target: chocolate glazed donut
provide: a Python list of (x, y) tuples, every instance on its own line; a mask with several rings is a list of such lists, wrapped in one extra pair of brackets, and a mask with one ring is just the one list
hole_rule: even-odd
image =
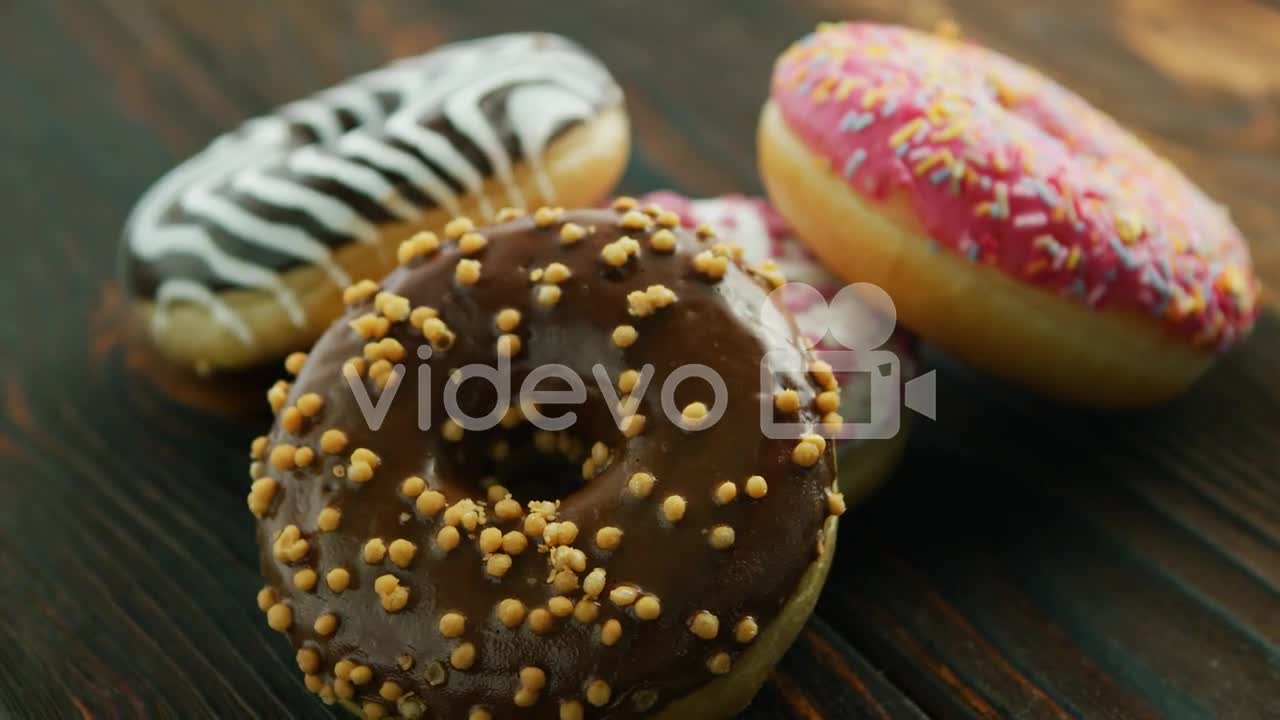
[[(271, 433), (254, 441), (250, 508), (258, 518), (265, 586), (257, 598), (270, 626), (288, 635), (309, 689), (369, 717), (534, 718), (728, 716), (746, 704), (810, 613), (829, 564), (843, 498), (835, 490), (834, 445), (822, 439), (815, 398), (836, 384), (829, 368), (807, 356), (796, 336), (762, 324), (759, 309), (782, 278), (771, 264), (748, 268), (731, 244), (681, 228), (676, 214), (623, 198), (610, 210), (549, 210), (477, 231), (465, 218), (450, 223), (443, 239), (424, 232), (400, 246), (401, 266), (381, 284), (358, 282), (345, 293), (349, 309), (310, 352), (285, 363), (297, 380), (278, 383), (267, 395), (277, 414)], [(580, 396), (564, 407), (531, 404), (518, 390), (529, 375), (555, 363), (582, 379)], [(509, 362), (513, 405), (496, 407), (493, 384), (457, 375), (472, 363), (497, 369)], [(770, 439), (761, 432), (762, 403), (766, 411), (816, 429), (800, 438)], [(724, 386), (697, 379), (671, 382), (694, 364), (715, 370)], [(494, 426), (482, 431), (445, 407), (454, 392), (459, 410), (474, 418), (489, 414)], [(536, 428), (534, 419), (563, 418), (567, 410), (577, 419), (560, 431)], [(538, 390), (574, 390), (564, 376), (537, 383)], [(359, 406), (364, 393), (375, 416), (372, 430)], [(788, 359), (763, 373), (763, 359)], [(674, 388), (664, 412), (663, 385)]]

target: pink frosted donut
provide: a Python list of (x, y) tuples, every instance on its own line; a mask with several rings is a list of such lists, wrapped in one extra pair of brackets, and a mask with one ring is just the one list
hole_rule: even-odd
[[(833, 325), (850, 320), (828, 310), (827, 305), (846, 284), (823, 267), (806, 247), (799, 243), (781, 215), (763, 198), (732, 194), (706, 199), (691, 199), (667, 190), (650, 193), (638, 199), (678, 213), (686, 227), (706, 226), (741, 246), (747, 263), (774, 261), (790, 283), (802, 283), (819, 291), (821, 298), (807, 292), (788, 292), (790, 286), (783, 286), (780, 296), (802, 335), (812, 342), (820, 358), (829, 359), (831, 354), (849, 351), (834, 340)], [(838, 442), (838, 467), (842, 492), (850, 503), (862, 499), (884, 481), (899, 461), (908, 435), (907, 416), (897, 404), (873, 413), (866, 375), (838, 374), (841, 384), (841, 415), (846, 418), (869, 418), (872, 424), (853, 439)], [(900, 359), (903, 383), (916, 376), (918, 367), (913, 336), (902, 330), (894, 332), (883, 347)]]
[(778, 60), (760, 128), (761, 173), (777, 207), (814, 251), (842, 277), (878, 283), (891, 294), (904, 321), (923, 336), (985, 368), (1067, 399), (1100, 404), (1137, 404), (1175, 395), (1207, 367), (1215, 355), (1246, 335), (1255, 319), (1258, 288), (1246, 243), (1223, 209), (1122, 127), (1071, 92), (1024, 65), (967, 42), (882, 24), (827, 24), (794, 45)]

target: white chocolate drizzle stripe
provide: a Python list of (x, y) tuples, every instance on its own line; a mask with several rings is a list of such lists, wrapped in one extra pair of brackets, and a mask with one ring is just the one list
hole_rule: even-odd
[(316, 99), (309, 98), (296, 101), (285, 106), (281, 114), (288, 119), (303, 124), (312, 129), (321, 142), (331, 142), (343, 133), (340, 122), (330, 107)]
[[(574, 81), (573, 73), (565, 72), (567, 65), (580, 65), (573, 56), (558, 57), (549, 53), (544, 64), (522, 64), (491, 74), (482, 81), (468, 85), (448, 98), (444, 108), (445, 115), (454, 127), (464, 134), (484, 152), (498, 179), (506, 186), (511, 204), (518, 207), (524, 207), (524, 200), (513, 177), (512, 160), (479, 104), (485, 96), (503, 87), (542, 82), (560, 82), (566, 89), (583, 93), (591, 90)], [(527, 119), (522, 116), (511, 116), (514, 127)]]
[(258, 168), (234, 175), (230, 186), (237, 191), (279, 207), (298, 210), (307, 214), (333, 233), (353, 236), (362, 243), (375, 243), (379, 236), (378, 229), (344, 203), (326, 194), (302, 184), (270, 176)]
[[(522, 122), (515, 124), (513, 129), (532, 171), (543, 201), (549, 203), (555, 201), (555, 190), (545, 170), (543, 156), (548, 142), (557, 129), (569, 121), (589, 118), (593, 113), (593, 108), (586, 100), (566, 93), (553, 86), (531, 86), (515, 89), (507, 100), (509, 116), (522, 118)], [(549, 98), (553, 95), (557, 96), (554, 103)]]
[(385, 114), (381, 104), (370, 89), (354, 84), (344, 84), (322, 92), (320, 97), (331, 102), (337, 107), (349, 111), (357, 120), (359, 127), (375, 127), (381, 125), (385, 119)]
[[(213, 292), (203, 285), (183, 278), (173, 278), (165, 281), (157, 288), (155, 301), (158, 307), (166, 307), (177, 301), (185, 301), (205, 306), (218, 323), (233, 333), (245, 346), (252, 346), (254, 342), (252, 331), (242, 318)], [(153, 332), (158, 334), (165, 332), (169, 319), (167, 312), (155, 312), (152, 317)]]
[[(165, 209), (179, 200), (181, 195), (188, 187), (199, 188), (218, 181), (231, 169), (240, 164), (238, 156), (232, 154), (204, 163), (184, 163), (147, 191), (130, 217), (127, 227), (132, 230), (135, 225), (151, 228), (151, 232), (132, 232), (131, 250), (140, 258), (153, 262), (167, 255), (185, 255), (197, 258), (216, 276), (229, 283), (271, 292), (276, 301), (284, 308), (292, 323), (300, 327), (305, 325), (305, 315), (293, 294), (274, 271), (228, 254), (215, 243), (204, 227), (193, 223), (165, 224), (158, 219)], [(157, 316), (165, 313), (169, 302), (156, 298)], [(193, 176), (208, 173), (206, 178), (192, 186)], [(196, 301), (188, 292), (186, 298)]]
[(395, 187), (376, 171), (362, 165), (340, 158), (316, 146), (305, 146), (289, 156), (287, 167), (298, 174), (324, 178), (339, 183), (364, 195), (379, 204), (402, 221), (411, 222), (421, 219), (421, 211), (405, 199)]
[(356, 132), (347, 134), (337, 144), (338, 151), (349, 157), (359, 159), (385, 170), (399, 174), (410, 180), (417, 188), (452, 215), (461, 214), (461, 207), (452, 188), (423, 163), (411, 155), (376, 139), (365, 133)]
[(251, 239), (255, 243), (284, 255), (307, 261), (325, 270), (335, 284), (340, 288), (350, 284), (350, 279), (333, 261), (331, 252), (328, 247), (296, 227), (267, 221), (247, 211), (230, 199), (199, 188), (194, 188), (182, 197), (182, 206), (187, 212), (240, 238)]
[[(429, 118), (442, 117), (480, 153), (514, 205), (523, 207), (525, 198), (514, 179), (514, 159), (495, 130), (494, 121), (508, 123), (540, 193), (549, 201), (555, 194), (542, 157), (551, 138), (567, 121), (588, 118), (607, 104), (619, 102), (621, 93), (602, 65), (561, 38), (533, 33), (497, 37), (452, 45), (357, 76), (346, 83), (283, 106), (276, 114), (251, 119), (166, 175), (144, 195), (130, 217), (126, 233), (133, 256), (152, 265), (178, 253), (197, 259), (217, 283), (270, 291), (296, 325), (305, 325), (306, 317), (296, 298), (273, 267), (236, 256), (234, 246), (222, 246), (210, 233), (216, 228), (239, 242), (322, 268), (337, 285), (349, 280), (332, 258), (333, 237), (319, 238), (300, 228), (259, 215), (273, 207), (303, 213), (333, 236), (379, 245), (379, 222), (362, 214), (346, 197), (307, 184), (306, 178), (319, 178), (371, 199), (399, 221), (420, 221), (424, 210), (403, 195), (389, 176), (404, 178), (435, 205), (457, 215), (464, 210), (456, 186), (470, 194), (485, 218), (493, 217), (493, 206), (483, 192), (487, 174), (444, 134), (425, 126)], [(160, 277), (155, 300), (160, 316), (171, 302), (206, 304), (215, 320), (249, 343), (244, 326), (230, 329), (234, 314), (226, 304), (214, 305), (220, 294), (193, 277)], [(498, 110), (484, 103), (491, 93), (508, 89), (510, 94)], [(292, 128), (306, 127), (318, 141), (305, 144)], [(344, 113), (358, 123), (344, 130)]]
[(477, 196), (481, 203), (481, 212), (487, 218), (492, 217), (494, 211), (483, 193), (484, 177), (444, 136), (417, 124), (410, 116), (397, 113), (389, 121), (386, 129), (389, 135), (412, 147), (418, 152), (434, 161), (451, 176), (460, 182), (468, 192)]

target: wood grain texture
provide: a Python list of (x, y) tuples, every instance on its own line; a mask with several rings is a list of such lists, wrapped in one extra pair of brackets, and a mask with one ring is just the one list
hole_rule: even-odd
[[(668, 184), (696, 194), (757, 190), (753, 133), (773, 57), (820, 18), (866, 17), (923, 26), (951, 16), (973, 37), (1041, 67), (1127, 123), (1229, 206), (1252, 244), (1265, 283), (1280, 284), (1280, 6), (1257, 0), (1113, 0), (1056, 0), (1034, 3), (876, 0), (659, 4), (634, 0), (546, 3), (382, 0), (189, 3), (172, 0), (17, 0), (0, 7), (0, 87), (4, 236), (0, 288), (0, 718), (300, 717), (327, 713), (300, 685), (291, 655), (251, 602), (258, 583), (251, 520), (243, 505), (247, 443), (267, 422), (259, 377), (239, 378), (182, 398), (207, 408), (210, 394), (225, 401), (214, 414), (175, 400), (175, 382), (152, 383), (157, 367), (124, 331), (125, 300), (114, 280), (119, 229), (134, 198), (161, 172), (237, 121), (354, 73), (448, 40), (507, 30), (549, 29), (573, 36), (605, 60), (625, 87), (638, 145), (624, 188), (637, 192)], [(815, 618), (747, 714), (760, 718), (1280, 718), (1280, 319), (1268, 313), (1251, 341), (1182, 400), (1151, 412), (1105, 416), (1054, 407), (938, 358), (941, 420), (917, 425), (907, 461), (887, 491), (847, 518), (834, 575)]]

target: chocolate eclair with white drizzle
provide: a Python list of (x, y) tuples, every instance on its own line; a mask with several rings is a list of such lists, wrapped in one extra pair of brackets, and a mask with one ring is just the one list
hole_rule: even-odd
[(257, 366), (311, 343), (341, 311), (340, 291), (358, 277), (378, 277), (393, 267), (396, 246), (420, 230), (436, 230), (458, 213), (490, 219), (496, 207), (596, 203), (610, 192), (628, 156), (629, 134), (621, 92), (603, 65), (572, 42), (551, 34), (525, 32), (453, 44), (385, 66), (251, 120), (168, 173), (143, 195), (129, 217), (124, 234), (124, 274), (155, 345), (170, 359), (201, 371)]
[[(812, 358), (797, 335), (761, 322), (761, 305), (783, 277), (771, 263), (748, 266), (730, 240), (682, 228), (677, 214), (622, 198), (613, 210), (538, 210), (533, 216), (481, 229), (460, 218), (444, 236), (416, 235), (399, 249), (403, 265), (380, 283), (362, 280), (345, 293), (351, 307), (307, 355), (295, 354), (285, 362), (293, 382), (281, 381), (267, 393), (277, 422), (253, 444), (249, 509), (258, 518), (264, 586), (257, 599), (269, 625), (289, 637), (308, 688), (367, 717), (524, 718), (728, 717), (746, 704), (807, 619), (827, 573), (844, 500), (835, 488), (834, 444), (823, 438), (822, 394), (839, 391), (830, 367)], [(503, 410), (482, 381), (458, 380), (455, 371), (506, 363), (513, 389), (544, 368), (560, 365), (591, 389), (565, 409), (514, 401)], [(761, 409), (811, 429), (797, 437), (769, 438), (761, 427)], [(723, 395), (706, 379), (675, 380), (686, 368), (710, 368), (723, 382)], [(577, 414), (570, 427), (541, 430), (534, 412), (556, 419), (567, 409)], [(492, 427), (471, 429), (458, 413), (492, 419)], [(366, 417), (360, 397), (384, 409), (377, 421)], [(762, 364), (774, 356), (785, 360), (762, 375)]]

